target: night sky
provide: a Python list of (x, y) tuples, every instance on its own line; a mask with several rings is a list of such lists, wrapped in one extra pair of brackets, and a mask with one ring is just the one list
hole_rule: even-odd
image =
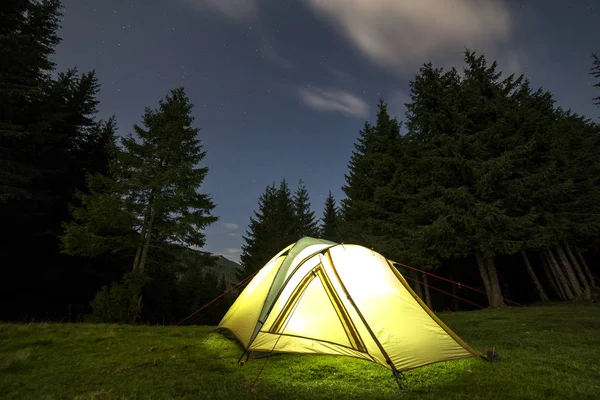
[(259, 197), (269, 183), (286, 178), (294, 191), (299, 178), (305, 180), (315, 210), (319, 216), (329, 189), (338, 200), (344, 196), (341, 188), (353, 146), (364, 120), (374, 120), (374, 110), (379, 97), (388, 102), (390, 111), (402, 121), (409, 83), (422, 63), (430, 60), (437, 66), (462, 66), (462, 52), (466, 46), (484, 53), (489, 60), (498, 60), (501, 71), (525, 73), (535, 86), (552, 91), (559, 105), (596, 120), (600, 113), (591, 100), (599, 95), (589, 74), (592, 52), (600, 52), (600, 5), (596, 1), (576, 0), (485, 1), (455, 0), (162, 0), (131, 1), (113, 0), (64, 0), (63, 41), (55, 56), (59, 71), (76, 66), (81, 73), (95, 69), (102, 86), (99, 96), (101, 119), (116, 115), (120, 136), (131, 132), (133, 123), (139, 123), (145, 106), (156, 107), (159, 100), (175, 87), (184, 86), (195, 107), (194, 114), (207, 155), (203, 164), (211, 169), (201, 191), (212, 195), (220, 221), (207, 229), (207, 250), (238, 261), (243, 236)]

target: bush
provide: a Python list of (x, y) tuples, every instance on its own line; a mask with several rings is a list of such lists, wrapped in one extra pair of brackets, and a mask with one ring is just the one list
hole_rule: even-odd
[(90, 322), (105, 323), (135, 323), (140, 315), (142, 307), (142, 288), (151, 280), (147, 275), (138, 273), (128, 273), (123, 276), (120, 282), (116, 282), (108, 286), (104, 286), (96, 295), (91, 303), (92, 313), (89, 317)]

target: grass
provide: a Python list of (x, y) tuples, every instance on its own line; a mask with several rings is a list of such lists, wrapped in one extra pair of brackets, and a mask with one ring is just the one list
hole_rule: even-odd
[[(287, 355), (272, 357), (267, 363), (249, 398), (259, 399), (600, 399), (600, 304), (558, 304), (545, 306), (478, 311), (441, 315), (442, 319), (476, 349), (496, 347), (501, 359), (494, 364), (476, 358), (435, 364), (405, 373), (404, 389), (400, 391), (388, 370), (372, 363), (345, 357)], [(42, 323), (38, 324), (0, 324), (0, 397), (14, 399), (243, 399), (266, 360), (258, 358), (242, 367), (236, 364), (241, 352), (238, 345), (218, 334), (211, 335), (211, 327), (161, 327)], [(165, 335), (138, 351), (134, 351), (158, 335)]]

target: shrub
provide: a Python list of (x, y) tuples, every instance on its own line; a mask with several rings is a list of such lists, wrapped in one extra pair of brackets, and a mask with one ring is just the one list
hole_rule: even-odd
[(147, 275), (139, 273), (127, 273), (122, 278), (120, 282), (115, 282), (109, 286), (105, 286), (99, 291), (91, 302), (92, 312), (89, 319), (91, 322), (106, 323), (135, 323), (140, 315), (142, 307), (142, 288), (151, 280)]

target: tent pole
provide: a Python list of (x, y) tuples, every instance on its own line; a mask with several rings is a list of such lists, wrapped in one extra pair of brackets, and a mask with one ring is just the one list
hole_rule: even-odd
[(238, 363), (239, 365), (241, 361), (245, 354), (246, 354), (247, 350), (245, 349), (238, 360), (237, 364)]

